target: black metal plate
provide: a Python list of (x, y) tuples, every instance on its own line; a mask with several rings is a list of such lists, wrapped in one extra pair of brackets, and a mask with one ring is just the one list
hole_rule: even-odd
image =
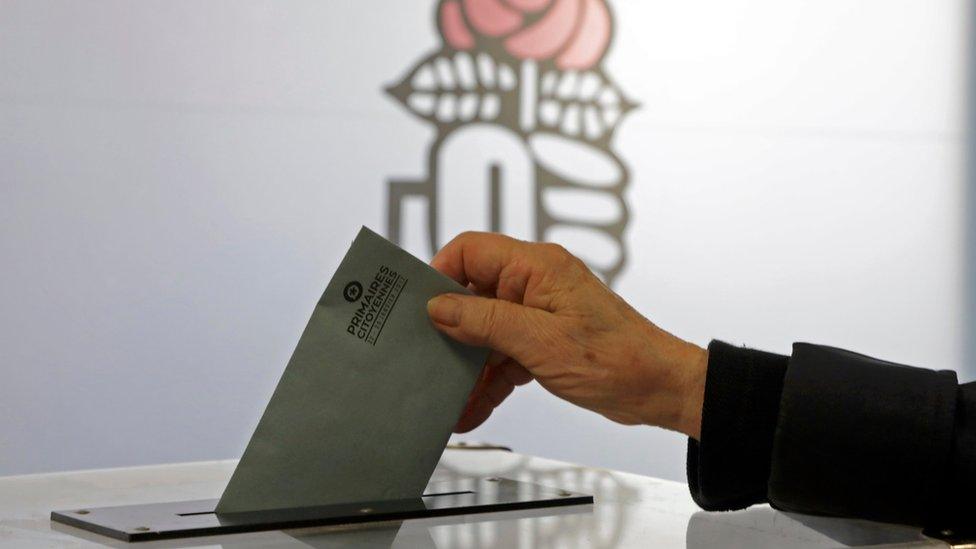
[(51, 512), (51, 520), (123, 541), (130, 542), (344, 524), (552, 507), (594, 503), (592, 496), (547, 487), (536, 484), (505, 479), (461, 479), (448, 482), (430, 484), (425, 496), (415, 499), (360, 503), (216, 515), (213, 511), (217, 499), (55, 511)]

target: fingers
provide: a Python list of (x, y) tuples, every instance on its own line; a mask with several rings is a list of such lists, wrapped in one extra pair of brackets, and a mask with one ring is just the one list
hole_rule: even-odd
[(519, 386), (527, 384), (535, 378), (521, 365), (512, 360), (508, 360), (500, 365), (501, 375), (510, 383), (514, 386)]
[(486, 369), (499, 366), (505, 362), (510, 360), (510, 358), (502, 353), (497, 351), (492, 350), (489, 354), (486, 360)]
[(487, 405), (484, 401), (479, 400), (470, 402), (454, 428), (454, 433), (461, 434), (470, 432), (485, 422), (491, 415), (493, 408)]
[(466, 232), (454, 238), (438, 252), (431, 261), (431, 266), (464, 286), (471, 282), (480, 287), (495, 287), (501, 270), (514, 259), (522, 242), (506, 236), (497, 234)]
[(428, 314), (436, 328), (457, 341), (473, 346), (488, 347), (512, 358), (521, 364), (530, 365), (533, 358), (547, 342), (541, 340), (541, 334), (556, 323), (556, 317), (549, 312), (497, 299), (456, 294), (444, 294), (428, 301)]
[[(523, 242), (500, 234), (467, 232), (459, 235), (441, 249), (430, 262), (434, 268), (465, 286), (470, 285), (477, 289), (476, 293), (487, 295), (514, 302), (521, 303), (532, 278), (541, 279), (548, 273), (559, 269), (569, 255), (562, 247), (551, 244)], [(544, 296), (537, 296), (535, 305), (546, 309)]]
[(488, 406), (483, 396), (484, 390), (492, 369), (498, 365), (493, 363), (493, 358), (503, 356), (493, 352), (489, 357), (474, 387), (469, 395), (462, 413), (454, 428), (454, 432), (459, 433), (465, 433), (470, 431), (482, 424), (491, 414), (492, 407)]
[(492, 365), (488, 365), (469, 398), (463, 413), (454, 429), (455, 433), (465, 433), (476, 428), (489, 418), (494, 409), (500, 405), (513, 391), (516, 385), (523, 385), (532, 379), (525, 369), (510, 359), (506, 357), (503, 363)]

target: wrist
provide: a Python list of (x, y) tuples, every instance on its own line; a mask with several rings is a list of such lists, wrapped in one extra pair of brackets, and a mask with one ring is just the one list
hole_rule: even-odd
[(685, 367), (688, 375), (681, 400), (680, 426), (677, 430), (696, 440), (700, 439), (703, 406), (708, 363), (708, 350), (692, 344), (693, 350)]
[(708, 350), (680, 339), (648, 322), (650, 330), (647, 340), (648, 346), (644, 361), (644, 378), (650, 383), (646, 388), (642, 417), (644, 424), (660, 427), (679, 432), (695, 439), (700, 437), (705, 384), (708, 362)]

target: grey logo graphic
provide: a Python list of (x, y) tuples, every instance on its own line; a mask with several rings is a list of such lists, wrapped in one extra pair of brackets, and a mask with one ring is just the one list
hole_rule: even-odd
[[(605, 0), (441, 0), (437, 6), (437, 20), (443, 47), (420, 60), (401, 81), (386, 90), (413, 114), (434, 126), (437, 134), (427, 153), (427, 176), (420, 179), (396, 179), (388, 182), (388, 237), (401, 245), (405, 233), (426, 233), (431, 254), (457, 233), (467, 230), (499, 231), (521, 239), (558, 242), (581, 258), (610, 285), (627, 261), (622, 237), (630, 216), (623, 196), (629, 177), (627, 168), (611, 148), (613, 134), (623, 116), (634, 107), (600, 66), (612, 36), (612, 18)], [(407, 203), (425, 206), (427, 215), (409, 219)]]
[(363, 295), (363, 287), (361, 283), (357, 281), (351, 281), (344, 287), (343, 296), (348, 302), (355, 302)]

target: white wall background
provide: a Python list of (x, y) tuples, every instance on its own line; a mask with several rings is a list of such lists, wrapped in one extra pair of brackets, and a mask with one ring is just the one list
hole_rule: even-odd
[[(430, 1), (2, 0), (0, 15), (0, 474), (231, 457), (241, 452), (319, 295), (360, 223), (384, 228), (387, 178), (425, 175), (425, 150), (433, 132), (380, 92), (437, 43)], [(714, 337), (785, 353), (794, 339), (824, 342), (930, 368), (960, 368), (963, 350), (965, 3), (961, 0), (615, 1), (617, 34), (605, 68), (642, 107), (622, 123), (615, 148), (633, 170), (628, 199), (633, 215), (626, 238), (633, 255), (616, 289), (656, 323), (702, 345)], [(683, 479), (684, 439), (655, 429), (619, 427), (528, 387), (469, 438), (509, 444), (519, 451)]]

